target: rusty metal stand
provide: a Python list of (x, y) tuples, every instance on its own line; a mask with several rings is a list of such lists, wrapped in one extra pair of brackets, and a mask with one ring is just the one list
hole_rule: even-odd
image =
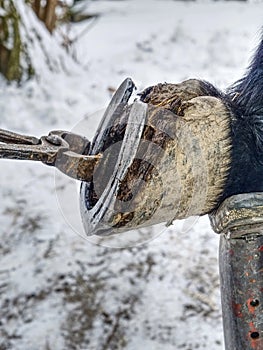
[(214, 231), (221, 234), (219, 258), (220, 267), (221, 293), (225, 346), (226, 350), (263, 350), (263, 193), (252, 193), (236, 195), (225, 200), (216, 212), (209, 216)]

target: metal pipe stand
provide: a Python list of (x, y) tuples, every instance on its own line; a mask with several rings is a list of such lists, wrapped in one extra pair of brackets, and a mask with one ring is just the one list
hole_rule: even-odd
[(226, 199), (216, 211), (210, 215), (210, 219), (213, 230), (221, 235), (219, 256), (223, 320), (225, 344), (225, 350), (263, 350), (263, 193), (253, 193), (236, 195)]

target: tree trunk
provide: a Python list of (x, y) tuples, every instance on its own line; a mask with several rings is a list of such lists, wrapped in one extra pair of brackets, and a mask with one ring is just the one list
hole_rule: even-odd
[(40, 20), (44, 22), (46, 26), (50, 33), (52, 33), (55, 28), (57, 20), (56, 9), (58, 5), (62, 6), (58, 0), (48, 0), (44, 3), (41, 2), (41, 0), (31, 0), (31, 5), (36, 14)]
[(45, 24), (48, 30), (51, 32), (54, 30), (56, 23), (56, 7), (58, 3), (58, 1), (56, 0), (47, 0), (46, 6), (45, 9)]
[[(57, 39), (50, 35), (54, 28), (57, 20), (55, 13), (56, 6), (62, 4), (57, 0), (47, 0), (44, 3), (39, 0), (0, 0), (0, 73), (9, 81), (23, 82), (35, 75), (39, 78), (45, 77), (48, 72), (57, 73), (62, 71), (71, 72), (76, 64), (70, 58), (57, 41)], [(43, 26), (38, 19), (42, 19), (46, 25), (47, 31)]]
[[(13, 80), (20, 81), (23, 74), (23, 70), (27, 72), (28, 77), (32, 75), (33, 71), (31, 63), (28, 59), (25, 47), (22, 43), (20, 32), (20, 17), (16, 7), (13, 0), (0, 0), (0, 11), (1, 9), (0, 18), (0, 71), (9, 81)], [(21, 64), (21, 56), (24, 52), (25, 57), (26, 55), (27, 66), (22, 69)]]

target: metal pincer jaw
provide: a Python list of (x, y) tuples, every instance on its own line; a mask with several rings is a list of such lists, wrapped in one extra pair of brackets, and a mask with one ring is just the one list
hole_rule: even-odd
[(231, 113), (220, 98), (208, 95), (201, 85), (195, 80), (184, 82), (180, 84), (157, 84), (157, 99), (155, 94), (156, 87), (143, 92), (140, 99), (128, 104), (135, 85), (130, 79), (126, 79), (116, 92), (103, 117), (94, 139), (90, 146), (89, 155), (103, 154), (94, 168), (92, 181), (81, 183), (80, 204), (82, 220), (87, 234), (104, 236), (162, 223), (170, 224), (175, 219), (180, 219), (195, 215), (202, 215), (210, 212), (217, 206), (229, 174), (231, 145), (230, 128)]

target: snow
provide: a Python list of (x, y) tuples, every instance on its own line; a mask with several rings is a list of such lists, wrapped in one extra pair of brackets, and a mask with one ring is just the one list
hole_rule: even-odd
[[(91, 238), (85, 240), (80, 237), (76, 183), (65, 176), (55, 173), (54, 169), (36, 163), (1, 160), (0, 187), (0, 349), (21, 350), (75, 349), (88, 350), (121, 349), (129, 350), (223, 349), (223, 341), (217, 259), (219, 237), (212, 232), (207, 217), (176, 223), (154, 239), (142, 245), (124, 249), (109, 248), (118, 244), (111, 239), (96, 246)], [(80, 37), (71, 47), (79, 64), (67, 55), (39, 24), (38, 29), (45, 36), (44, 44), (52, 61), (58, 62), (59, 69), (50, 73), (40, 55), (39, 46), (32, 47), (39, 70), (37, 78), (19, 87), (14, 84), (8, 85), (0, 78), (0, 95), (1, 127), (38, 136), (44, 135), (53, 129), (77, 130), (91, 139), (114, 89), (129, 75), (140, 90), (159, 81), (177, 82), (192, 77), (203, 78), (223, 89), (241, 76), (258, 41), (262, 22), (262, 2), (193, 2), (128, 0), (130, 1), (85, 1), (86, 12), (101, 14), (88, 31), (89, 22), (74, 24), (70, 32), (71, 38)], [(21, 8), (22, 15), (28, 25), (35, 25), (35, 19)], [(62, 59), (67, 69), (60, 69)]]

